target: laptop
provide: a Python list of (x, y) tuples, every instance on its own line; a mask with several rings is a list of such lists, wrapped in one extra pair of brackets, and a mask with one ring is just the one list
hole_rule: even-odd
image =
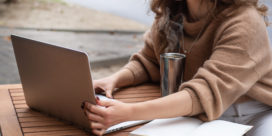
[[(13, 35), (11, 35), (12, 43), (19, 72), (27, 105), (31, 108), (55, 117), (68, 121), (85, 129), (90, 130), (89, 123), (81, 107), (82, 102), (88, 101), (93, 104), (97, 104), (95, 100), (96, 95), (93, 87), (89, 61), (86, 53), (82, 52), (37, 41)], [(137, 125), (148, 122), (149, 121), (130, 121), (121, 123), (111, 127), (105, 132), (108, 133), (116, 131)], [(100, 95), (100, 99), (109, 99), (107, 98)]]

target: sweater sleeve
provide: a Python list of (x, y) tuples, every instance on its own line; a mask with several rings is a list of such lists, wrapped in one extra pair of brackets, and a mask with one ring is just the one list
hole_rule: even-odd
[(151, 32), (149, 29), (144, 35), (144, 39), (145, 43), (144, 47), (137, 53), (133, 54), (129, 62), (124, 68), (129, 70), (132, 72), (133, 78), (133, 85), (142, 84), (140, 83), (149, 82), (159, 82), (160, 78), (159, 68), (159, 64), (155, 54), (153, 43), (152, 44)]
[(218, 31), (221, 31), (219, 35), (215, 41), (215, 45), (212, 54), (208, 60), (206, 60), (202, 67), (199, 68), (193, 79), (182, 84), (179, 89), (184, 91), (188, 91), (193, 102), (192, 109), (190, 116), (199, 115), (200, 119), (207, 121), (213, 120), (219, 118), (227, 108), (237, 100), (241, 96), (246, 94), (255, 83), (264, 75), (268, 72), (269, 66), (271, 66), (271, 56), (268, 37), (265, 24), (261, 16), (254, 10), (243, 11), (242, 15), (237, 16), (225, 22)]

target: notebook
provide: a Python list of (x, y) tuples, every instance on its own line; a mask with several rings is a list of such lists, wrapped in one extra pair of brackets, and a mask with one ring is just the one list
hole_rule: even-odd
[(179, 118), (160, 119), (154, 120), (140, 128), (137, 129), (131, 132), (129, 136), (242, 136), (252, 128), (252, 126), (249, 126), (230, 122), (221, 120), (216, 120), (209, 122), (203, 122), (197, 119), (188, 117), (177, 117)]

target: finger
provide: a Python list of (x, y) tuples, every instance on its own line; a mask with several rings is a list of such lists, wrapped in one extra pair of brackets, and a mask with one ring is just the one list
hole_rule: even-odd
[(94, 129), (104, 129), (106, 127), (100, 123), (96, 122), (91, 122), (90, 125), (91, 128)]
[(105, 129), (100, 129), (102, 130), (98, 129), (94, 129), (92, 132), (97, 135), (100, 136), (101, 136), (105, 133)]
[(88, 102), (86, 102), (85, 105), (86, 109), (90, 112), (94, 113), (98, 115), (103, 116), (105, 112), (105, 108), (100, 107), (96, 105), (94, 105)]
[(102, 117), (92, 113), (87, 110), (85, 111), (88, 119), (92, 121), (98, 122), (102, 122), (104, 119)]
[(95, 92), (100, 93), (105, 91), (105, 89), (104, 89), (99, 86), (95, 86), (95, 88), (94, 86)]
[(105, 107), (108, 107), (113, 105), (114, 101), (112, 100), (99, 100), (98, 103), (98, 105)]
[(112, 90), (106, 90), (108, 91), (104, 91), (106, 92), (106, 96), (109, 98), (113, 98), (112, 95)]

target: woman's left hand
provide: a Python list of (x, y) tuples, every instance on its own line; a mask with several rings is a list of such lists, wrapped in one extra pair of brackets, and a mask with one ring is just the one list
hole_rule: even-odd
[(109, 100), (101, 100), (97, 99), (97, 105), (94, 105), (90, 103), (86, 102), (85, 101), (84, 112), (85, 112), (88, 119), (93, 133), (97, 135), (103, 135), (107, 129), (108, 128), (116, 124), (129, 120), (130, 115), (131, 117), (132, 112), (130, 108), (129, 104), (124, 103), (119, 101)]

